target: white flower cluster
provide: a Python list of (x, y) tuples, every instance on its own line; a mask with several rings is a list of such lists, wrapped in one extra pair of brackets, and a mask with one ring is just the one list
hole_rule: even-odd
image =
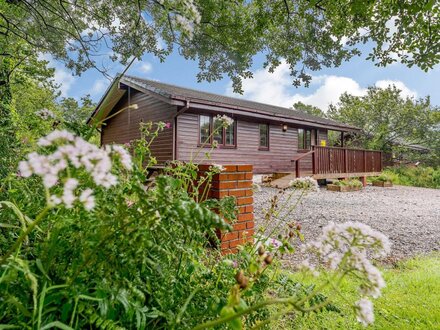
[(217, 115), (215, 118), (216, 121), (220, 121), (221, 125), (225, 128), (229, 127), (229, 126), (233, 125), (234, 121), (232, 118), (225, 115)]
[(120, 162), (125, 169), (130, 170), (131, 170), (133, 165), (130, 153), (121, 145), (107, 145), (105, 149), (109, 154), (113, 154), (118, 156)]
[[(26, 160), (20, 162), (19, 167), (20, 175), (24, 177), (28, 177), (34, 174), (42, 177), (43, 183), (47, 190), (57, 185), (66, 172), (70, 165), (77, 169), (82, 168), (89, 173), (96, 185), (101, 186), (107, 189), (117, 184), (117, 177), (111, 173), (112, 167), (112, 158), (116, 156), (124, 168), (131, 171), (132, 165), (131, 156), (122, 146), (112, 145), (103, 149), (91, 144), (67, 131), (54, 131), (38, 141), (38, 145), (42, 147), (57, 147), (53, 153), (47, 155), (34, 152), (29, 154)], [(64, 183), (63, 192), (60, 196), (54, 195), (50, 196), (49, 202), (53, 205), (57, 205), (63, 203), (67, 208), (71, 208), (76, 200), (83, 204), (87, 210), (92, 210), (95, 204), (93, 192), (90, 188), (83, 190), (79, 196), (74, 193), (79, 184), (77, 179), (68, 177)]]
[(211, 166), (211, 170), (214, 171), (218, 172), (222, 172), (226, 170), (226, 168), (219, 164), (214, 164)]
[(50, 119), (54, 119), (56, 117), (54, 113), (51, 111), (47, 109), (42, 109), (35, 112), (35, 114), (41, 118), (45, 120)]
[[(323, 228), (323, 232), (317, 240), (310, 243), (304, 249), (311, 252), (318, 258), (321, 263), (328, 265), (332, 269), (347, 273), (353, 273), (359, 278), (363, 278), (364, 280), (360, 287), (361, 294), (375, 298), (379, 297), (381, 293), (381, 289), (386, 286), (380, 271), (368, 260), (367, 253), (373, 257), (382, 257), (386, 255), (390, 252), (390, 243), (387, 237), (381, 233), (364, 224), (356, 222), (349, 222), (341, 224), (337, 224), (330, 222), (327, 226)], [(358, 302), (357, 308), (358, 314), (358, 318), (362, 323), (367, 324), (371, 323), (374, 318), (372, 315), (372, 304), (368, 299), (364, 298)], [(315, 267), (310, 260), (303, 261), (303, 267), (315, 272)]]
[(365, 326), (369, 326), (368, 325), (373, 323), (374, 321), (374, 313), (373, 304), (369, 299), (363, 298), (356, 303), (357, 316), (357, 320)]
[(306, 190), (317, 191), (319, 190), (319, 186), (316, 180), (310, 177), (301, 177), (299, 178), (295, 178), (294, 180), (290, 181), (289, 186), (298, 189), (302, 189)]

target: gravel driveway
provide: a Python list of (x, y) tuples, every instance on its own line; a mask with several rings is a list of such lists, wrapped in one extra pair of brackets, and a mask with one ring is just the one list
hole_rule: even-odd
[[(399, 259), (440, 250), (440, 190), (421, 188), (398, 186), (390, 188), (382, 188), (369, 186), (361, 191), (348, 193), (330, 192), (322, 188), (317, 192), (311, 192), (303, 198), (291, 215), (286, 216), (285, 222), (296, 221), (301, 223), (304, 236), (308, 240), (314, 239), (321, 232), (321, 228), (331, 221), (337, 222), (356, 221), (362, 222), (387, 235), (392, 242), (392, 252), (389, 260)], [(276, 188), (262, 187), (262, 191), (255, 193), (255, 214), (257, 228), (271, 228), (271, 224), (265, 225), (263, 209), (268, 209), (271, 197), (279, 192)], [(288, 257), (284, 262), (291, 263), (301, 257), (297, 253)], [(293, 205), (298, 198), (293, 198), (287, 205)], [(282, 210), (279, 217), (283, 216)], [(267, 234), (271, 229), (266, 229)]]

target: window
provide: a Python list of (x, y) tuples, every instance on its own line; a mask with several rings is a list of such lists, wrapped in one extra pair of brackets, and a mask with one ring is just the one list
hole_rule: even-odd
[(234, 123), (226, 128), (225, 131), (225, 144), (228, 145), (235, 145), (235, 127), (236, 123), (234, 120)]
[(312, 134), (310, 129), (305, 129), (299, 128), (298, 131), (298, 149), (301, 150), (307, 149), (311, 149), (311, 140)]
[(220, 145), (222, 145), (224, 140), (223, 138), (223, 134), (222, 123), (221, 121), (214, 117), (213, 119), (214, 125), (213, 124), (214, 129), (213, 132), (214, 132), (213, 136), (213, 140), (218, 142), (217, 143)]
[(269, 125), (265, 124), (259, 124), (259, 148), (263, 150), (268, 150), (269, 148)]
[(200, 137), (199, 141), (201, 144), (209, 142), (210, 141), (206, 141), (210, 138), (210, 130), (211, 132), (210, 125), (210, 116), (200, 115), (199, 120), (199, 125)]
[(222, 127), (221, 121), (217, 120), (216, 116), (206, 115), (199, 115), (199, 144), (206, 146), (210, 146), (215, 140), (219, 146), (224, 147), (235, 147), (236, 143), (236, 121), (234, 120), (233, 124), (228, 126), (227, 128)]
[(305, 149), (311, 149), (311, 131), (309, 130), (305, 130), (305, 142), (304, 140)]

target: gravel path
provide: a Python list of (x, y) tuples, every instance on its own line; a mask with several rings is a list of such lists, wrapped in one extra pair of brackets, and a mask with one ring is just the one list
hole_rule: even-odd
[[(369, 186), (361, 191), (348, 193), (330, 192), (322, 188), (317, 192), (311, 192), (302, 199), (295, 210), (285, 218), (286, 222), (295, 221), (301, 223), (306, 241), (313, 239), (319, 235), (322, 227), (330, 221), (338, 222), (357, 221), (364, 223), (385, 234), (389, 237), (392, 243), (392, 251), (388, 261), (410, 257), (415, 255), (428, 253), (432, 251), (440, 251), (440, 190), (399, 186), (388, 188), (371, 187)], [(278, 193), (277, 189), (262, 186), (262, 191), (255, 193), (255, 214), (257, 228), (266, 228), (266, 233), (270, 232), (270, 228), (273, 224), (265, 224), (264, 215), (264, 209), (268, 209), (271, 197)], [(298, 253), (286, 257), (285, 263), (290, 264), (302, 257)], [(286, 214), (287, 205), (292, 205), (297, 201), (296, 194), (280, 213), (280, 217)], [(281, 199), (280, 206), (283, 202), (288, 194)]]

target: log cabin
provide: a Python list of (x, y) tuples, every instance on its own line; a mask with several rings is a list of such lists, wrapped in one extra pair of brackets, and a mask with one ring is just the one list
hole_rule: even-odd
[[(152, 154), (158, 159), (158, 166), (174, 160), (222, 164), (248, 164), (253, 165), (254, 174), (285, 173), (291, 177), (312, 176), (318, 179), (328, 178), (361, 177), (378, 174), (382, 169), (381, 153), (377, 151), (328, 146), (328, 130), (340, 132), (342, 142), (345, 133), (357, 131), (358, 128), (332, 120), (311, 115), (301, 111), (191, 89), (126, 75), (119, 75), (111, 84), (101, 99), (88, 121), (92, 125), (96, 125), (100, 130), (102, 144), (118, 143), (123, 144), (140, 137), (139, 126), (141, 122), (164, 122), (168, 124), (151, 145)], [(227, 115), (235, 121), (228, 128), (216, 129), (219, 125), (216, 115)], [(198, 152), (199, 148), (209, 150), (214, 142), (218, 146), (212, 151), (210, 160), (205, 159), (204, 152)], [(129, 106), (137, 104), (137, 110)]]

